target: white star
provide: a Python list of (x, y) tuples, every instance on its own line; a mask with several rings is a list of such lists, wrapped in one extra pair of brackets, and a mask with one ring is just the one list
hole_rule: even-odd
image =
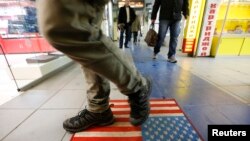
[(178, 132), (180, 129), (179, 127), (175, 127), (175, 128)]
[(170, 138), (173, 139), (175, 137), (172, 135), (170, 135)]
[(154, 122), (157, 124), (159, 124), (159, 121)]
[(161, 131), (161, 128), (157, 128), (158, 131)]
[(166, 135), (169, 133), (167, 131), (163, 131), (163, 134)]
[(150, 128), (149, 127), (149, 131), (152, 131), (154, 129)]
[(159, 137), (162, 139), (164, 139), (164, 136), (162, 135)]
[(193, 135), (190, 134), (189, 137), (192, 138), (193, 138)]
[(192, 132), (194, 135), (196, 133), (193, 129)]

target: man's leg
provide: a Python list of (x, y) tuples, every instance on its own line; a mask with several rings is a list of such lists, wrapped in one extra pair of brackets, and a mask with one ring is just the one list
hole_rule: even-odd
[(154, 55), (158, 54), (160, 51), (160, 49), (163, 43), (168, 30), (169, 25), (169, 21), (165, 20), (161, 20), (159, 25), (158, 36), (158, 40), (156, 46), (154, 48)]
[[(105, 78), (113, 82), (118, 87), (121, 92), (129, 97), (129, 100), (132, 111), (130, 115), (130, 120), (133, 125), (140, 125), (146, 120), (149, 114), (149, 103), (150, 85), (151, 87), (150, 81), (145, 79), (136, 69), (134, 65), (129, 60), (127, 57), (110, 39), (103, 35), (98, 40), (92, 41), (88, 40), (89, 33), (83, 28), (72, 25), (70, 21), (74, 20), (74, 23), (83, 23), (78, 25), (86, 24), (81, 20), (88, 21), (85, 15), (78, 14), (78, 17), (73, 17), (71, 11), (66, 10), (64, 6), (56, 0), (38, 0), (38, 13), (40, 30), (46, 39), (57, 49), (62, 52), (75, 61), (81, 64), (85, 68), (90, 70), (97, 75)], [(75, 117), (68, 119), (72, 122), (66, 125), (75, 129), (71, 132), (78, 132), (79, 130), (83, 130), (93, 125), (100, 125), (100, 123), (94, 123), (89, 121), (91, 117), (99, 116), (100, 118), (104, 115), (112, 113), (108, 110), (106, 111), (98, 111), (92, 112), (85, 110)], [(101, 18), (93, 20), (91, 21), (101, 20)], [(92, 99), (89, 99), (89, 101), (96, 101)], [(82, 123), (84, 127), (82, 127), (79, 123)], [(96, 114), (95, 112), (102, 112)]]
[(138, 32), (135, 31), (134, 34), (134, 43), (138, 42), (137, 41)]
[(168, 58), (172, 58), (170, 57), (175, 56), (176, 52), (176, 48), (178, 43), (178, 39), (180, 32), (180, 21), (173, 21), (170, 26), (170, 38), (169, 47)]
[(119, 46), (119, 48), (122, 48), (123, 46), (124, 33), (124, 29), (121, 29), (120, 32)]
[(96, 112), (103, 111), (107, 110), (109, 108), (109, 104), (110, 86), (109, 81), (107, 80), (103, 77), (84, 67), (82, 67), (83, 71), (84, 72), (87, 85), (87, 100), (88, 104), (87, 109), (92, 112)]
[[(115, 121), (114, 118), (113, 114), (109, 106), (109, 102), (110, 86), (109, 82), (103, 77), (98, 75), (92, 71), (84, 67), (82, 67), (83, 73), (85, 74), (85, 78), (87, 86), (87, 106), (85, 110), (80, 111), (78, 115), (74, 117), (68, 119), (64, 121), (63, 126), (67, 131), (74, 132), (78, 132), (86, 129), (94, 125), (102, 125), (102, 126), (111, 124)], [(81, 121), (80, 117), (84, 117)], [(78, 118), (78, 120), (75, 119)]]
[(130, 41), (131, 35), (131, 26), (129, 26), (128, 24), (124, 27), (126, 27), (125, 30), (126, 38), (125, 39), (125, 43), (124, 44), (127, 49), (128, 47), (128, 42)]

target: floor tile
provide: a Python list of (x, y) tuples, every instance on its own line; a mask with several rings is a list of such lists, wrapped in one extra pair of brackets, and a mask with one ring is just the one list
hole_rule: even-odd
[(0, 109), (0, 140), (1, 140), (6, 136), (13, 130), (17, 127), (33, 112), (35, 111), (33, 110), (28, 110), (22, 109), (18, 110), (12, 109)]
[(249, 105), (250, 103), (250, 86), (231, 86), (229, 87), (223, 87), (226, 89), (238, 96), (247, 101)]
[(76, 114), (77, 110), (39, 110), (30, 117), (22, 124), (4, 139), (3, 141), (30, 141), (34, 140), (45, 141), (61, 141), (66, 131), (63, 129), (62, 124), (65, 119), (70, 117)]
[(226, 117), (215, 108), (217, 107), (211, 106), (197, 106), (191, 105), (193, 106), (186, 106), (183, 108), (184, 112), (188, 118), (197, 130), (202, 136), (205, 139), (203, 140), (207, 140), (207, 135), (208, 125), (213, 124), (229, 124), (232, 122), (226, 118), (228, 117)]
[(235, 105), (231, 104), (233, 105), (220, 105), (216, 107), (225, 117), (231, 121), (231, 124), (240, 124), (249, 125), (250, 121), (249, 114), (250, 116), (250, 105)]
[(51, 90), (32, 90), (27, 92), (26, 92), (22, 94), (17, 97), (16, 97), (10, 101), (0, 106), (0, 109), (8, 108), (17, 109), (34, 109), (38, 108), (43, 104), (50, 98), (55, 94), (55, 91)]
[(84, 90), (61, 90), (41, 107), (43, 109), (60, 109), (65, 108), (63, 109), (74, 108), (80, 108), (85, 100), (86, 100), (86, 91)]

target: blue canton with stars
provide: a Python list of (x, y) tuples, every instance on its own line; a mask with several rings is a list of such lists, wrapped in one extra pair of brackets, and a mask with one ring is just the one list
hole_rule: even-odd
[(147, 121), (142, 125), (142, 131), (143, 141), (201, 141), (201, 140), (198, 135), (189, 122), (185, 117), (186, 116), (172, 116), (168, 117), (149, 117)]

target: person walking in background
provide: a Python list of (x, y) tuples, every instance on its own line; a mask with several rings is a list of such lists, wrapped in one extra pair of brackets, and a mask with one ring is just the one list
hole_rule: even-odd
[(128, 48), (128, 42), (130, 41), (131, 35), (131, 26), (134, 21), (136, 16), (135, 13), (134, 9), (130, 7), (129, 2), (130, 4), (130, 0), (125, 0), (125, 5), (119, 9), (118, 20), (118, 28), (120, 31), (119, 48), (121, 48), (123, 47), (124, 31), (125, 33), (125, 42), (124, 44), (125, 48)]
[(107, 37), (103, 34), (100, 28), (104, 9), (109, 0), (37, 0), (39, 30), (54, 48), (62, 52), (70, 58), (81, 65), (84, 73), (87, 85), (87, 108), (82, 110), (77, 115), (64, 121), (62, 126), (65, 130), (73, 133), (82, 131), (92, 126), (100, 126), (109, 125), (114, 122), (114, 117), (109, 105), (110, 85), (109, 81), (112, 81), (124, 95), (128, 96), (128, 101), (131, 109), (130, 116), (130, 121), (132, 125), (137, 126), (142, 124), (148, 118), (150, 109), (149, 98), (151, 91), (151, 80), (142, 76), (137, 70), (124, 53)]
[(135, 45), (137, 42), (138, 33), (139, 31), (141, 36), (141, 28), (140, 19), (138, 15), (137, 15), (135, 20), (132, 24), (132, 28), (131, 28), (133, 35), (133, 39), (135, 41), (133, 41)]
[(189, 4), (188, 0), (155, 0), (151, 16), (151, 21), (153, 25), (154, 25), (159, 7), (160, 9), (159, 22), (158, 39), (157, 43), (154, 49), (153, 59), (156, 59), (156, 55), (160, 52), (160, 49), (165, 39), (166, 34), (169, 28), (170, 28), (170, 38), (168, 56), (168, 61), (172, 63), (176, 63), (177, 62), (176, 57), (176, 49), (178, 41), (178, 37), (180, 33), (180, 22), (182, 18), (182, 14), (186, 19), (189, 14), (189, 7), (188, 9)]

